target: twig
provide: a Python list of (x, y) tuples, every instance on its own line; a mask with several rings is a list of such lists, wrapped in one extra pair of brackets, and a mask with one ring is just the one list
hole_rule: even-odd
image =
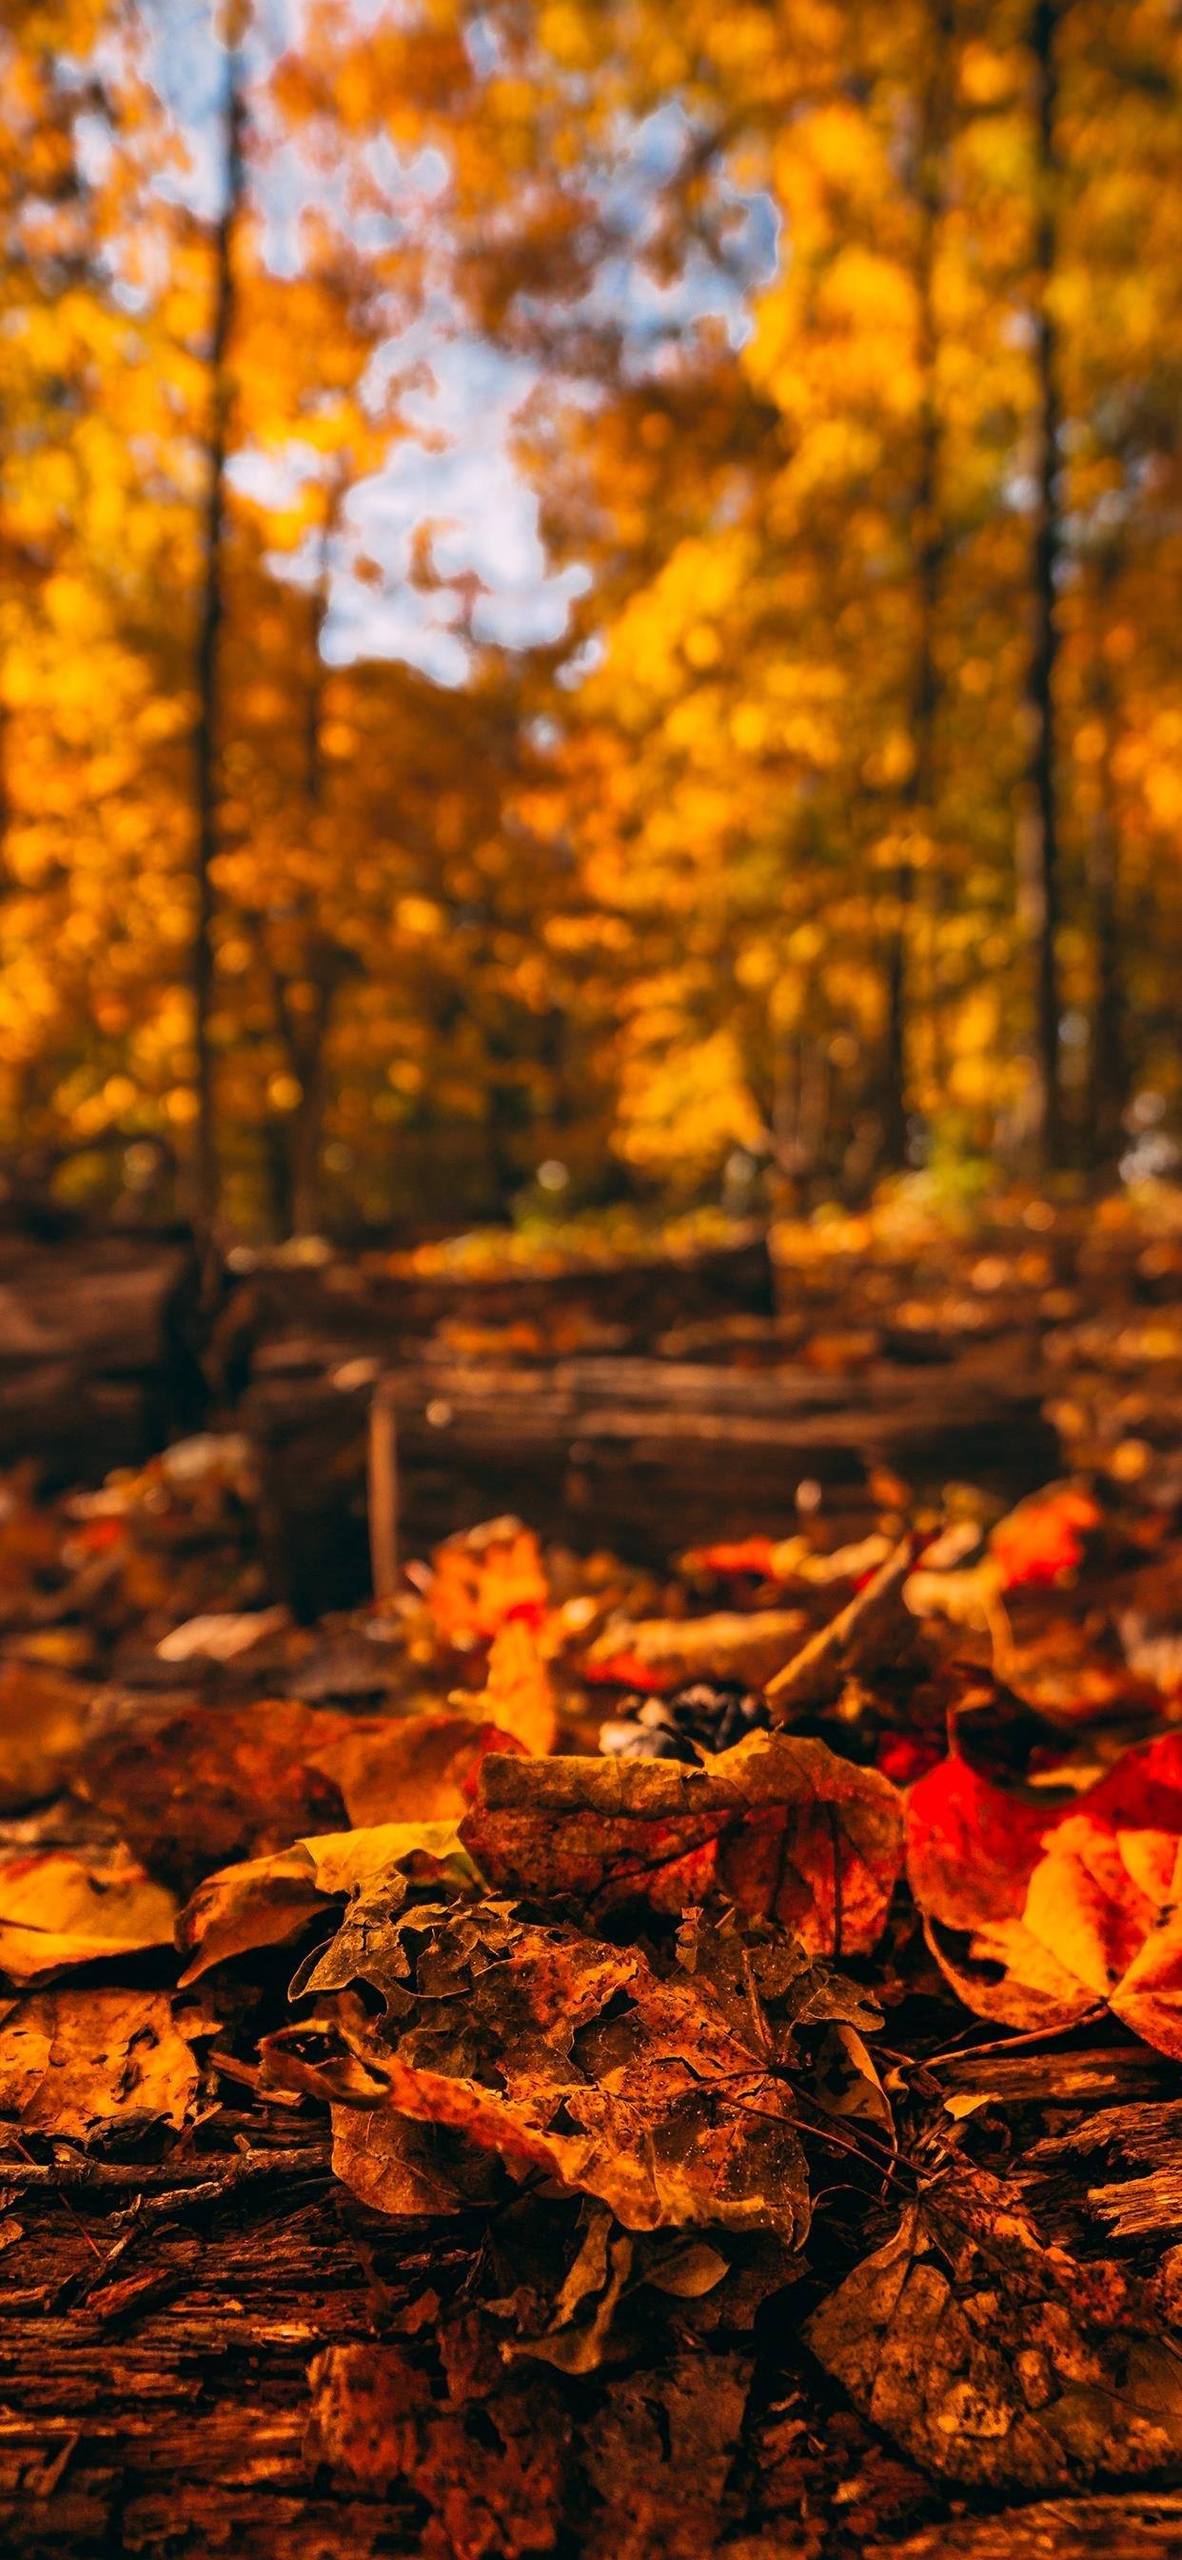
[(129, 2195), (164, 2192), (185, 2203), (212, 2201), (245, 2185), (288, 2176), (325, 2174), (328, 2167), (327, 2151), (308, 2149), (258, 2150), (238, 2153), (221, 2164), (194, 2162), (195, 2175), (184, 2179), (170, 2161), (141, 2164), (80, 2159), (49, 2163), (0, 2156), (0, 2186)]
[(368, 1433), (367, 1488), (369, 1540), (374, 1597), (379, 1602), (393, 1598), (398, 1588), (398, 1477), (395, 1403), (392, 1381), (380, 1382), (371, 1402)]
[(899, 1604), (901, 1592), (914, 1564), (915, 1544), (909, 1535), (892, 1549), (869, 1582), (826, 1627), (818, 1631), (767, 1684), (764, 1695), (779, 1722), (786, 1722), (830, 1700), (846, 1675), (856, 1668)]

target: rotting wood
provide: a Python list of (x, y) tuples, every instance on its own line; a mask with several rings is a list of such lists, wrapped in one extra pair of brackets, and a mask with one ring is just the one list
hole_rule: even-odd
[[(850, 1384), (791, 1369), (760, 1375), (658, 1361), (584, 1359), (527, 1367), (427, 1362), (394, 1370), (382, 1388), (377, 1445), (397, 1440), (399, 1544), (405, 1554), (508, 1510), (536, 1519), (546, 1535), (585, 1550), (601, 1544), (656, 1566), (705, 1538), (786, 1533), (796, 1522), (800, 1493), (857, 1523), (875, 1468), (931, 1490), (954, 1478), (991, 1483), (1011, 1497), (1054, 1474), (1061, 1460), (1057, 1434), (1043, 1413), (1038, 1386), (984, 1369), (958, 1371), (933, 1394), (903, 1373), (884, 1371)], [(370, 1361), (341, 1362), (327, 1374), (261, 1376), (243, 1408), (258, 1460), (265, 1545), (274, 1586), (302, 1616), (349, 1604), (371, 1588), (372, 1551), (366, 1499), (374, 1462), (369, 1420), (376, 1386)]]
[(0, 1236), (0, 1467), (31, 1460), (46, 1483), (96, 1482), (114, 1465), (139, 1463), (174, 1434), (199, 1426), (210, 1402), (201, 1364), (201, 1273), (192, 1237), (179, 1231), (163, 1237), (81, 1237), (50, 1245), (12, 1234)]

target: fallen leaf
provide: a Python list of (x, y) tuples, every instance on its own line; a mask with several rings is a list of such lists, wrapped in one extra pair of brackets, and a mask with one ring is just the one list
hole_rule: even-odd
[(156, 1646), (157, 1657), (164, 1662), (181, 1664), (195, 1659), (228, 1664), (290, 1627), (290, 1614), (283, 1606), (248, 1612), (204, 1612), (174, 1628)]
[(688, 1574), (749, 1575), (766, 1580), (775, 1573), (777, 1552), (786, 1545), (791, 1551), (794, 1564), (800, 1539), (777, 1542), (766, 1536), (752, 1535), (736, 1541), (719, 1541), (685, 1552), (680, 1559), (681, 1570)]
[(475, 1873), (452, 1825), (444, 1824), (389, 1824), (302, 1839), (268, 1857), (237, 1863), (206, 1877), (180, 1913), (176, 1933), (180, 1949), (190, 1960), (180, 1982), (188, 1984), (218, 1963), (295, 1937), (331, 1900), (361, 1893), (365, 1887), (381, 1885), (384, 1910), (398, 1908), (416, 1867), (436, 1885), (443, 1876), (470, 1882)]
[(433, 1552), (426, 1599), (437, 1631), (448, 1643), (464, 1648), (494, 1637), (499, 1628), (516, 1616), (536, 1626), (548, 1611), (550, 1595), (538, 1541), (533, 1531), (509, 1514), (443, 1541)]
[(807, 2344), (863, 2413), (926, 2468), (966, 2485), (1026, 2489), (1073, 2488), (1098, 2475), (1132, 2478), (1164, 2470), (1182, 2459), (1182, 2370), (1173, 2343), (1161, 2335), (1149, 2292), (1122, 2266), (1078, 2261), (1062, 2248), (1042, 2244), (1017, 2186), (962, 2166), (906, 2211), (890, 2240), (852, 2273), (806, 2325)]
[(322, 1765), (321, 1754), (349, 1731), (349, 1718), (287, 1700), (263, 1700), (247, 1708), (210, 1708), (179, 1713), (147, 1727), (137, 1722), (121, 1725), (92, 1743), (81, 1761), (81, 1780), (87, 1794), (118, 1826), (147, 1866), (187, 1893), (202, 1876), (236, 1859), (280, 1849), (301, 1835), (333, 1831), (344, 1824), (347, 1809), (339, 1786)]
[(511, 1617), (498, 1630), (491, 1644), (484, 1689), (461, 1701), (468, 1714), (484, 1718), (487, 1727), (498, 1729), (534, 1756), (552, 1751), (557, 1737), (557, 1715), (552, 1682), (532, 1625), (520, 1617)]
[(459, 2406), (438, 2400), (429, 2379), (397, 2345), (366, 2342), (332, 2345), (316, 2356), (308, 2370), (312, 2401), (304, 2448), (307, 2463), (326, 2467), (380, 2497), (402, 2483), (425, 2500), (430, 2513), (418, 2548), (432, 2560), (518, 2560), (518, 2555), (551, 2551), (558, 2536), (571, 2424), (555, 2392), (538, 2376), (523, 2385), (510, 2381), (488, 2396)]
[(969, 1930), (1021, 1911), (1028, 1879), (1055, 1811), (1054, 1801), (1044, 1793), (1006, 1789), (985, 1777), (960, 1755), (948, 1755), (915, 1782), (905, 1800), (907, 1876), (919, 1910), (958, 1930)]
[[(479, 2151), (495, 2153), (517, 2180), (540, 2175), (597, 2199), (630, 2231), (705, 2225), (774, 2232), (796, 2245), (808, 2226), (808, 2186), (792, 2093), (792, 2074), (803, 2069), (797, 2034), (849, 2013), (850, 1992), (781, 1937), (756, 1944), (696, 1925), (667, 1974), (659, 1974), (639, 1949), (619, 1949), (567, 1928), (543, 1927), (500, 1901), (380, 1916), (371, 1897), (369, 1922), (349, 1925), (308, 1973), (302, 1987), (330, 2004), (311, 2020), (263, 2039), (264, 2074), (275, 2084), (448, 2129)], [(359, 1982), (380, 1993), (388, 2014), (379, 2029), (350, 1987)], [(317, 2036), (336, 2044), (325, 2063), (308, 2057)], [(405, 2162), (395, 2159), (395, 2192), (400, 2192)], [(367, 2201), (376, 2201), (373, 2175), (366, 2174)]]
[(666, 2366), (611, 2383), (586, 2444), (587, 2471), (595, 2501), (579, 2539), (586, 2560), (650, 2560), (658, 2552), (668, 2560), (696, 2560), (721, 2548), (727, 2486), (740, 2445), (750, 2385), (751, 2361), (738, 2352), (707, 2355), (688, 2353)]
[[(1182, 1737), (1172, 1734), (1124, 1754), (1104, 1777), (1066, 1802), (1039, 1807), (988, 1783), (954, 1759), (941, 1765), (912, 1790), (907, 1809), (909, 1877), (936, 1957), (967, 2007), (1021, 2029), (1068, 2026), (1105, 2005), (1146, 2042), (1177, 2059), (1182, 2050)], [(963, 1948), (948, 1943), (949, 1931), (968, 1941)]]
[(171, 1893), (150, 1879), (121, 1843), (112, 1849), (83, 1854), (64, 1850), (36, 1851), (10, 1858), (0, 1868), (0, 1971), (19, 1983), (34, 1981), (67, 1967), (172, 1944), (177, 1905)]
[(330, 2106), (333, 2174), (369, 2209), (393, 2217), (447, 2216), (474, 2205), (496, 2202), (499, 2182), (496, 2160), (473, 2152), (453, 2135), (429, 2123), (416, 2122), (379, 2107), (366, 2109), (341, 2103)]
[(6, 1812), (33, 1803), (59, 1790), (70, 1774), (91, 1712), (91, 1701), (80, 1686), (30, 1664), (11, 1659), (0, 1665), (0, 1811)]
[(902, 1856), (902, 1801), (888, 1779), (840, 1758), (817, 1740), (758, 1731), (699, 1767), (667, 1761), (574, 1758), (511, 1761), (492, 1756), (482, 1764), (475, 1807), (462, 1826), (462, 1836), (478, 1865), (495, 1885), (540, 1896), (563, 1895), (605, 1910), (639, 1899), (664, 1912), (683, 1910), (716, 1887), (750, 1918), (775, 1920), (814, 1953), (867, 1953), (882, 1932)]
[(594, 2371), (602, 2361), (621, 2294), (632, 2273), (634, 2250), (632, 2237), (618, 2228), (609, 2212), (596, 2204), (586, 2209), (582, 2240), (556, 2295), (545, 2328), (504, 2343), (500, 2351), (507, 2364), (522, 2358), (543, 2362), (573, 2375)]
[[(393, 1823), (434, 1824), (457, 1820), (470, 1803), (477, 1770), (488, 1753), (524, 1751), (528, 1745), (512, 1729), (491, 1720), (476, 1721), (473, 1715), (440, 1712), (400, 1718), (348, 1720), (346, 1731), (320, 1748), (316, 1763), (340, 1792), (349, 1821), (361, 1827)], [(528, 1630), (512, 1625), (503, 1632), (533, 1642)], [(492, 1708), (487, 1693), (473, 1704)], [(528, 1716), (529, 1703), (522, 1699), (523, 1712)]]
[(1026, 1500), (994, 1525), (987, 1543), (1003, 1590), (1049, 1587), (1078, 1568), (1084, 1559), (1086, 1535), (1098, 1529), (1102, 1515), (1093, 1499), (1076, 1487), (1065, 1486)]
[(0, 2022), (0, 2115), (15, 2118), (28, 2130), (85, 2142), (96, 2128), (150, 2121), (184, 2125), (198, 2086), (198, 2068), (191, 2048), (174, 2025), (169, 1998), (163, 1993), (86, 1987), (39, 1992), (11, 2006)]
[(732, 1678), (758, 1686), (783, 1662), (785, 1650), (799, 1638), (808, 1621), (800, 1610), (766, 1610), (749, 1613), (721, 1612), (699, 1618), (632, 1620), (618, 1617), (609, 1621), (585, 1655), (581, 1668), (595, 1681), (624, 1678), (631, 1684), (666, 1690), (703, 1677)]

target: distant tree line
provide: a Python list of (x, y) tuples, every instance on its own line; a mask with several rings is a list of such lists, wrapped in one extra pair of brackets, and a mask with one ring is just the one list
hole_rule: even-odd
[[(187, 137), (165, 107), (149, 0), (40, 0), (0, 34), (0, 1136), (12, 1187), (72, 1164), (100, 1198), (177, 1182), (196, 1216), (273, 1234), (495, 1216), (546, 1176), (569, 1199), (863, 1195), (884, 1174), (929, 1162), (1093, 1176), (1169, 1169), (1180, 1123), (1177, 983), (1182, 952), (1182, 264), (1182, 19), (1171, 0), (792, 0), (429, 1), (370, 10), (319, 0), (279, 60), (247, 0), (215, 19), (219, 98)], [(443, 336), (515, 359), (529, 384), (516, 441), (553, 566), (581, 572), (567, 632), (545, 649), (493, 646), (479, 582), (441, 569), (438, 529), (424, 516), (407, 567), (366, 555), (358, 497), (421, 426), (422, 365)], [(446, 605), (467, 673), (446, 686), (396, 661), (330, 662), (333, 599), (400, 576)], [(210, 210), (184, 154), (215, 166)]]

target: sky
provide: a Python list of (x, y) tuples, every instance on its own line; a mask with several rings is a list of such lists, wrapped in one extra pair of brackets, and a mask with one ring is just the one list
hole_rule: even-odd
[[(472, 622), (474, 638), (513, 648), (553, 642), (565, 629), (571, 600), (588, 583), (584, 570), (550, 564), (540, 536), (538, 501), (513, 456), (513, 420), (536, 383), (532, 367), (479, 339), (449, 332), (424, 326), (411, 355), (422, 360), (425, 382), (408, 400), (408, 414), (422, 438), (397, 442), (385, 469), (357, 489), (340, 547), (324, 641), (326, 655), (337, 664), (363, 655), (405, 659), (445, 685), (463, 681), (470, 653), (456, 626), (461, 606), (453, 590), (417, 590), (409, 576), (414, 529), (427, 517), (437, 526), (432, 555), (443, 577), (480, 581)], [(187, 199), (208, 215), (219, 201), (218, 116), (222, 70), (215, 0), (139, 0), (149, 39), (149, 73), (187, 141), (191, 169), (181, 183)], [(595, 289), (630, 317), (639, 363), (670, 330), (717, 310), (738, 337), (746, 328), (744, 296), (703, 268), (677, 287), (658, 290), (633, 262), (619, 258)], [(325, 182), (288, 150), (262, 175), (269, 250), (281, 266), (294, 255), (301, 204), (322, 198)], [(669, 108), (636, 136), (619, 181), (640, 208), (646, 176), (657, 177), (682, 134), (676, 109)], [(256, 45), (260, 62), (278, 55), (297, 35), (302, 0), (256, 0)], [(777, 250), (767, 203), (755, 198), (746, 209), (746, 259), (755, 282), (772, 271)], [(434, 193), (444, 175), (435, 152), (402, 164), (401, 176), (410, 196)], [(243, 486), (270, 495), (268, 477), (249, 456), (235, 466)], [(360, 551), (382, 569), (380, 586), (350, 575), (349, 556)], [(383, 0), (355, 0), (359, 25), (375, 16)]]

